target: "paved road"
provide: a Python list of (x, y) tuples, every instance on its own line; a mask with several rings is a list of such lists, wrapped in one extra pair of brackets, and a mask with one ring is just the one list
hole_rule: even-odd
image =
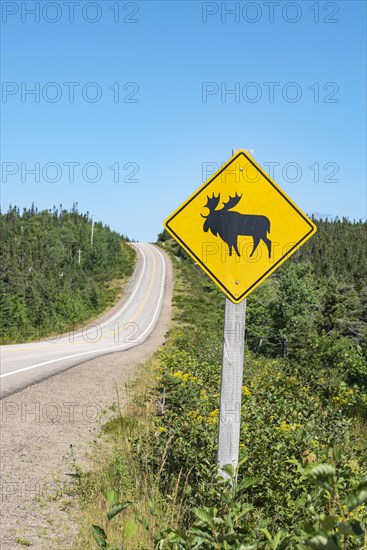
[(166, 280), (166, 259), (158, 248), (150, 244), (140, 243), (134, 245), (138, 252), (138, 264), (120, 307), (99, 323), (91, 323), (80, 331), (49, 340), (31, 343), (1, 346), (0, 397), (4, 397), (80, 363), (95, 357), (127, 349), (140, 344), (147, 339), (154, 327), (159, 316), (162, 305)]

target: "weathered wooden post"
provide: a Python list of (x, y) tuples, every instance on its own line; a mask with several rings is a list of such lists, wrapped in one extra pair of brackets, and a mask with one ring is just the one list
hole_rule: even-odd
[(238, 304), (232, 302), (226, 297), (225, 310), (223, 352), (220, 398), (218, 444), (217, 460), (219, 467), (219, 471), (223, 477), (228, 478), (227, 474), (220, 467), (232, 463), (235, 472), (238, 464), (240, 433), (243, 370), (244, 354), (245, 321), (246, 313), (246, 298)]

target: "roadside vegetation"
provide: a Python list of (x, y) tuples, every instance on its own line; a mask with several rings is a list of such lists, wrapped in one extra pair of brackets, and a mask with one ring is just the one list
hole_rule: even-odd
[[(248, 298), (244, 376), (242, 391), (240, 459), (238, 481), (231, 486), (217, 477), (216, 455), (224, 305), (223, 295), (165, 232), (159, 236), (160, 243), (171, 255), (175, 271), (174, 322), (166, 343), (143, 368), (134, 388), (128, 390), (128, 405), (122, 409), (119, 397), (95, 447), (90, 472), (78, 472), (81, 504), (81, 529), (75, 546), (81, 550), (95, 548), (135, 550), (139, 548), (176, 549), (295, 549), (358, 550), (367, 549), (367, 298), (367, 268), (366, 223), (318, 221), (318, 234)], [(234, 481), (235, 473), (229, 465), (226, 472)]]
[(39, 211), (35, 208), (24, 209), (22, 213), (15, 207), (10, 207), (7, 213), (0, 214), (0, 223), (2, 238), (1, 259), (0, 294), (1, 322), (1, 343), (12, 343), (35, 339), (71, 330), (90, 318), (100, 313), (114, 302), (122, 292), (124, 282), (132, 272), (135, 254), (132, 248), (127, 245), (127, 240), (99, 222), (94, 224), (94, 240), (91, 248), (91, 220), (88, 214), (80, 214), (75, 204), (72, 210), (58, 209)]

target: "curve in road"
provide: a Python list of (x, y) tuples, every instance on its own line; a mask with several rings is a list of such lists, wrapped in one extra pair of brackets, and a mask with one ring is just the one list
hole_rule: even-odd
[(0, 398), (8, 395), (92, 358), (137, 346), (146, 340), (154, 328), (159, 316), (163, 301), (166, 282), (166, 258), (158, 248), (153, 245), (145, 243), (134, 243), (138, 253), (138, 263), (125, 295), (123, 305), (100, 323), (90, 323), (80, 331), (59, 337), (31, 343), (0, 346), (1, 365), (0, 384)]

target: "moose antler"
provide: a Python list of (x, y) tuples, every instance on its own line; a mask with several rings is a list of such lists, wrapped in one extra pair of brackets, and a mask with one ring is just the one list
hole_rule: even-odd
[(218, 205), (220, 201), (220, 194), (218, 194), (218, 197), (215, 197), (214, 192), (213, 195), (211, 198), (208, 195), (207, 198), (207, 204), (204, 206), (210, 210), (210, 212), (214, 211), (215, 209)]
[(223, 210), (227, 211), (230, 209), (236, 206), (239, 202), (242, 197), (242, 195), (237, 195), (237, 192), (236, 195), (232, 197), (230, 196), (228, 201), (225, 203), (223, 203), (222, 211)]

